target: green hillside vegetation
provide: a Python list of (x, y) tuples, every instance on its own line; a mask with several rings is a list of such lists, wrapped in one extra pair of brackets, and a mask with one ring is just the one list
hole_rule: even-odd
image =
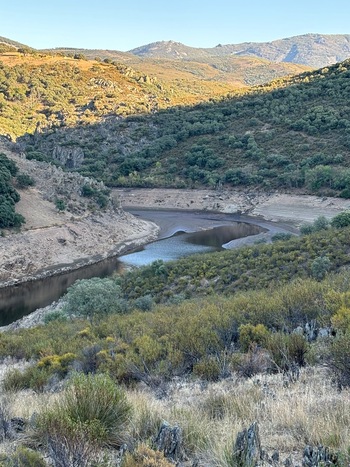
[(7, 158), (5, 154), (0, 153), (0, 228), (20, 227), (25, 221), (23, 216), (15, 212), (15, 205), (20, 199), (20, 195), (14, 187), (13, 184), (13, 180), (16, 175), (23, 188), (23, 184), (27, 186), (28, 178), (23, 174), (18, 174), (18, 168), (14, 162)]
[(350, 159), (349, 130), (350, 60), (333, 66), (287, 79), (281, 79), (264, 86), (259, 86), (248, 91), (241, 91), (215, 102), (167, 109), (151, 115), (132, 116), (121, 121), (111, 120), (91, 126), (87, 125), (43, 133), (36, 137), (24, 139), (28, 153), (39, 151), (46, 154), (52, 153), (55, 146), (82, 147), (86, 158), (79, 169), (82, 174), (100, 178), (111, 186), (176, 187), (215, 187), (219, 185), (230, 187), (253, 187), (267, 190), (279, 188), (328, 195), (350, 196)]
[[(309, 346), (301, 335), (289, 335), (297, 326), (303, 326), (315, 319), (322, 326), (334, 326), (347, 333), (350, 321), (348, 282), (349, 272), (343, 268), (349, 265), (349, 239), (350, 227), (334, 227), (350, 223), (349, 212), (335, 218), (332, 226), (299, 238), (207, 255), (166, 263), (158, 261), (149, 266), (129, 272), (115, 278), (84, 280), (78, 281), (68, 290), (62, 311), (47, 317), (47, 326), (0, 335), (0, 356), (12, 355), (18, 358), (39, 359), (38, 365), (27, 370), (27, 375), (21, 379), (18, 373), (15, 379), (19, 385), (43, 384), (54, 372), (64, 378), (72, 361), (78, 358), (86, 371), (106, 370), (121, 382), (129, 383), (142, 377), (170, 377), (191, 372), (209, 379), (224, 375), (217, 359), (222, 352), (229, 352), (234, 365), (237, 348), (234, 343), (246, 354), (254, 342), (272, 352), (275, 339), (286, 339), (284, 345), (301, 346), (308, 351)], [(294, 354), (289, 362), (304, 365), (306, 361)], [(279, 368), (283, 368), (282, 355), (274, 356)]]
[[(232, 449), (233, 424), (236, 432), (252, 420), (264, 424), (276, 406), (267, 405), (278, 399), (278, 405), (287, 397), (285, 414), (290, 413), (291, 402), (299, 416), (282, 424), (281, 412), (270, 429), (282, 428), (289, 440), (287, 449), (302, 450), (306, 443), (323, 444), (335, 452), (339, 467), (348, 465), (347, 419), (338, 416), (348, 411), (335, 395), (345, 401), (350, 381), (350, 336), (349, 253), (350, 213), (344, 212), (335, 217), (330, 226), (323, 217), (304, 229), (305, 235), (301, 237), (219, 253), (169, 263), (155, 262), (150, 266), (108, 279), (80, 280), (69, 288), (61, 309), (46, 316), (44, 325), (0, 333), (0, 357), (31, 362), (22, 369), (9, 369), (2, 385), (6, 395), (31, 389), (41, 403), (35, 416), (29, 421), (25, 439), (16, 443), (20, 450), (0, 458), (9, 461), (16, 456), (33, 461), (32, 465), (44, 465), (39, 453), (50, 454), (57, 466), (64, 459), (71, 466), (77, 453), (91, 465), (104, 453), (105, 465), (111, 465), (105, 457), (126, 442), (130, 452), (122, 462), (123, 467), (143, 465), (171, 466), (161, 453), (154, 452), (154, 439), (162, 420), (169, 420), (183, 429), (183, 448), (188, 459), (211, 458), (208, 464), (223, 467), (236, 465)], [(170, 410), (165, 402), (174, 379), (183, 386), (201, 382), (201, 394), (209, 384), (223, 384), (204, 395), (194, 395), (194, 407), (188, 397), (182, 405), (169, 398)], [(310, 326), (323, 332), (322, 337), (308, 339), (303, 330)], [(314, 380), (320, 364), (328, 370), (326, 380)], [(301, 418), (298, 409), (306, 391), (307, 397), (300, 411), (311, 411)], [(5, 416), (10, 417), (10, 403), (4, 399)], [(160, 394), (163, 402), (155, 404), (152, 394)], [(20, 446), (22, 441), (39, 452), (35, 453)], [(281, 441), (273, 440), (271, 446), (281, 448)], [(141, 392), (139, 382), (150, 390)], [(272, 386), (272, 374), (279, 382)], [(316, 390), (317, 402), (310, 398)], [(224, 421), (226, 429), (223, 436), (222, 427)], [(312, 423), (305, 422), (312, 415)]]

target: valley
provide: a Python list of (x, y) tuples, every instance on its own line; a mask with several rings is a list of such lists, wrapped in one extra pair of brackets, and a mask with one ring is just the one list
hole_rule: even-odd
[(177, 41), (158, 41), (127, 51), (61, 47), (38, 50), (0, 36), (0, 298), (1, 324), (12, 323), (0, 329), (0, 465), (6, 467), (239, 467), (347, 467), (350, 463), (349, 425), (350, 344), (350, 36), (346, 34), (306, 34), (265, 43), (220, 44), (212, 48), (189, 47)]

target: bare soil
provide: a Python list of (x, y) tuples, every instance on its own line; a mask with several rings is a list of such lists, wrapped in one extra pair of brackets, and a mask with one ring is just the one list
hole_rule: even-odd
[(350, 209), (350, 200), (336, 198), (280, 193), (271, 193), (230, 190), (217, 191), (213, 190), (146, 189), (119, 189), (115, 190), (124, 208), (134, 208), (165, 209), (215, 211), (225, 213), (237, 213), (248, 214), (252, 216), (259, 216), (266, 220), (278, 222), (287, 222), (295, 226), (313, 221), (320, 215), (330, 219), (340, 212)]
[[(79, 207), (79, 213), (58, 212), (54, 203), (47, 200), (47, 192), (53, 189), (49, 179), (45, 178), (40, 172), (45, 170), (45, 165), (41, 165), (36, 172), (36, 183), (35, 187), (19, 191), (22, 200), (16, 205), (16, 211), (22, 214), (26, 219), (26, 223), (20, 232), (5, 231), (5, 236), (0, 238), (0, 287), (45, 276), (65, 270), (74, 269), (83, 265), (120, 253), (131, 245), (140, 245), (157, 237), (159, 229), (154, 223), (137, 218), (125, 212), (119, 208), (110, 207), (107, 211), (93, 213), (83, 206), (84, 200), (75, 199), (74, 201)], [(0, 152), (6, 153), (10, 157), (15, 160), (21, 171), (33, 174), (31, 163), (10, 151), (7, 147), (0, 144)]]

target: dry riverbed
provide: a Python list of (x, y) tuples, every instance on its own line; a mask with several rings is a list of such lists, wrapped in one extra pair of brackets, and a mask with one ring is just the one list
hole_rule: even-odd
[(322, 215), (330, 219), (340, 212), (350, 209), (350, 201), (338, 198), (323, 197), (277, 193), (250, 192), (246, 191), (230, 190), (217, 191), (213, 190), (190, 190), (168, 189), (114, 189), (124, 208), (136, 208), (190, 210), (215, 211), (225, 213), (240, 213), (252, 216), (259, 216), (266, 220), (280, 222), (287, 222), (293, 225), (298, 226), (303, 223), (311, 222)]

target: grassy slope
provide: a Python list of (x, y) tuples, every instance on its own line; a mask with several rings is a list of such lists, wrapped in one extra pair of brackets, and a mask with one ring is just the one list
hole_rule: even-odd
[(236, 59), (229, 70), (222, 70), (205, 63), (189, 63), (179, 66), (178, 62), (141, 61), (134, 57), (135, 64), (124, 61), (122, 56), (113, 64), (82, 60), (56, 55), (28, 54), (24, 55), (14, 52), (0, 55), (2, 90), (0, 97), (0, 133), (17, 137), (27, 132), (33, 133), (38, 122), (44, 127), (84, 124), (100, 120), (103, 116), (116, 115), (121, 116), (144, 113), (179, 105), (190, 105), (226, 94), (236, 88), (246, 86), (253, 78), (255, 83), (265, 82), (275, 77), (298, 72), (304, 68), (290, 65), (271, 64), (265, 61), (256, 59)]

